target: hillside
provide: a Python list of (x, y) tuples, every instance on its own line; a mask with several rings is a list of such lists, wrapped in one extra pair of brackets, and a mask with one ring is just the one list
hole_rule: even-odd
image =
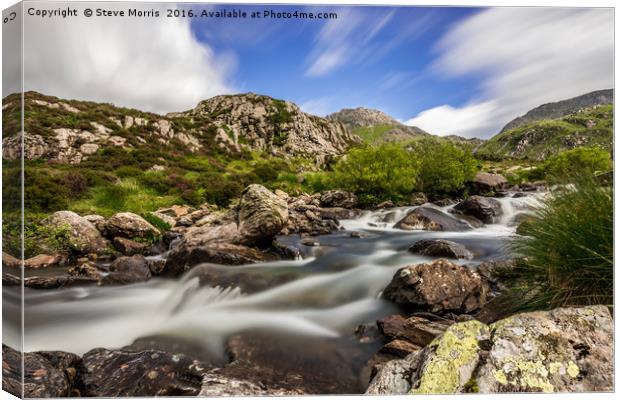
[[(169, 114), (165, 116), (98, 103), (73, 100), (64, 100), (29, 91), (25, 96), (26, 159), (45, 159), (66, 163), (77, 164), (106, 148), (145, 149), (196, 154), (209, 153), (217, 150), (231, 154), (247, 151), (263, 151), (280, 157), (301, 156), (312, 157), (321, 162), (327, 157), (343, 154), (350, 145), (361, 140), (347, 131), (340, 124), (301, 112), (297, 106), (288, 102), (254, 94), (219, 96), (199, 103), (195, 109), (185, 112)], [(3, 141), (4, 149), (3, 156), (8, 159), (15, 158), (18, 152), (19, 138), (10, 134), (20, 130), (15, 126), (21, 105), (15, 94), (3, 100), (4, 130)]]
[(572, 148), (597, 145), (611, 151), (613, 140), (613, 105), (600, 105), (580, 110), (572, 114), (560, 118), (535, 121), (501, 133), (493, 137), (480, 146), (475, 153), (478, 157), (493, 160), (508, 158), (517, 159), (528, 159), (534, 161), (541, 161), (550, 156)]
[(380, 111), (376, 110), (359, 107), (354, 109), (345, 109), (327, 116), (327, 119), (338, 122), (345, 126), (350, 132), (362, 138), (366, 143), (375, 144), (390, 142), (406, 141), (430, 135), (428, 133), (417, 127), (408, 126), (401, 123), (390, 116)]
[(504, 126), (501, 132), (508, 131), (529, 123), (546, 119), (555, 119), (578, 112), (581, 109), (603, 104), (612, 104), (614, 96), (613, 89), (607, 89), (591, 92), (586, 94), (562, 101), (544, 104), (531, 110), (524, 115), (514, 119)]

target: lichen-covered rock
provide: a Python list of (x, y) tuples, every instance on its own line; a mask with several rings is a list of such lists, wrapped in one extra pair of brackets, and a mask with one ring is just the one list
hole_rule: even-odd
[(151, 238), (161, 235), (160, 231), (139, 215), (129, 212), (122, 212), (114, 215), (107, 220), (105, 225), (106, 235), (110, 237), (141, 238)]
[[(74, 385), (80, 358), (75, 354), (63, 352), (33, 352), (21, 353), (3, 344), (2, 349), (2, 389), (18, 397), (22, 398), (22, 389), (24, 398), (49, 398), (75, 396)], [(24, 365), (23, 384), (22, 383), (22, 361)]]
[(111, 350), (99, 348), (84, 353), (82, 377), (84, 385), (84, 391), (83, 396), (96, 397), (162, 396), (194, 396), (199, 393), (203, 376), (206, 372), (205, 365), (183, 354), (174, 354), (157, 350), (132, 351), (128, 350)]
[(326, 207), (352, 208), (358, 206), (358, 199), (356, 195), (350, 192), (345, 191), (341, 190), (330, 190), (323, 193), (320, 198), (321, 206)]
[(383, 297), (413, 311), (426, 311), (439, 314), (446, 313), (470, 313), (480, 308), (487, 299), (489, 288), (487, 283), (475, 272), (467, 267), (455, 264), (445, 259), (439, 259), (430, 263), (413, 265), (398, 270), (388, 285), (384, 290)]
[(103, 253), (109, 250), (109, 242), (103, 238), (101, 234), (93, 224), (84, 218), (71, 211), (58, 211), (53, 214), (42, 221), (42, 224), (53, 230), (64, 230), (68, 237), (68, 244), (74, 250), (83, 253)]
[(495, 199), (481, 196), (472, 196), (467, 199), (454, 206), (453, 211), (464, 215), (476, 218), (485, 223), (490, 224), (497, 222), (499, 217), (503, 215), (501, 203)]
[(419, 230), (442, 231), (464, 231), (472, 229), (468, 224), (450, 216), (437, 209), (426, 207), (418, 207), (409, 213), (394, 225), (394, 228), (406, 230)]
[(409, 203), (413, 206), (419, 206), (424, 204), (428, 202), (428, 198), (425, 193), (421, 192), (415, 192), (411, 194)]
[(592, 392), (613, 390), (613, 321), (608, 309), (602, 306), (579, 308), (561, 308), (546, 312), (534, 312), (515, 315), (490, 325), (492, 332), (492, 345), (487, 357), (477, 372), (476, 379), (479, 390), (484, 393), (507, 392)]
[(475, 320), (452, 325), (441, 337), (436, 339), (423, 350), (422, 364), (416, 368), (411, 380), (412, 386), (410, 393), (415, 394), (426, 394), (457, 393), (464, 392), (481, 358), (481, 346), (490, 339), (489, 327)]
[(457, 259), (472, 259), (474, 255), (464, 245), (451, 241), (440, 239), (428, 239), (415, 242), (408, 250), (413, 253), (431, 257), (441, 257)]
[(247, 245), (251, 245), (272, 240), (274, 236), (278, 234), (286, 224), (288, 220), (288, 208), (286, 202), (261, 185), (254, 184), (249, 186), (242, 192), (239, 205), (238, 216), (238, 228), (244, 239), (242, 244)]

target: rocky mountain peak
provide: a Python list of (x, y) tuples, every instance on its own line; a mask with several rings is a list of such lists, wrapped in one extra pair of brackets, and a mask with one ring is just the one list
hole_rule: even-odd
[(352, 131), (356, 128), (383, 125), (391, 125), (398, 126), (402, 124), (390, 116), (378, 110), (359, 107), (352, 109), (345, 109), (329, 115), (327, 118), (328, 119), (342, 123), (346, 127)]

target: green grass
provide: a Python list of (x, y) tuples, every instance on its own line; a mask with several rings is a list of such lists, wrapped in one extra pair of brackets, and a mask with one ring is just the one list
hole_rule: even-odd
[(511, 250), (520, 256), (515, 269), (505, 274), (504, 281), (508, 284), (515, 309), (547, 309), (570, 305), (613, 304), (613, 195), (611, 187), (600, 186), (595, 177), (582, 177), (573, 185), (556, 190), (538, 211), (534, 219), (519, 228), (521, 234), (510, 243)]
[(376, 126), (364, 127), (360, 127), (353, 130), (353, 133), (359, 136), (363, 139), (365, 143), (371, 144), (375, 144), (380, 141), (383, 135), (390, 130), (396, 127), (393, 125), (378, 125)]

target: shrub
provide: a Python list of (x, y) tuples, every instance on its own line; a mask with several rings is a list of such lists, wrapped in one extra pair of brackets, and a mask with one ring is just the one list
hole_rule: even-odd
[(416, 190), (430, 194), (449, 193), (463, 188), (465, 183), (473, 177), (477, 169), (477, 161), (469, 151), (462, 149), (447, 141), (432, 139), (424, 139), (412, 144), (413, 151), (415, 155), (420, 161)]
[(612, 169), (613, 163), (609, 152), (597, 147), (580, 147), (563, 152), (546, 160), (539, 168), (539, 170), (544, 178), (552, 182), (566, 182), (570, 177), (581, 176), (585, 174), (590, 175), (597, 173), (607, 172)]
[(336, 187), (356, 193), (362, 203), (371, 204), (387, 200), (402, 201), (415, 187), (419, 163), (413, 155), (400, 145), (391, 143), (375, 147), (370, 146), (355, 148), (349, 151), (347, 155), (336, 164), (330, 178), (332, 187)]
[(161, 232), (163, 232), (167, 231), (171, 228), (170, 224), (169, 224), (162, 219), (151, 213), (145, 213), (141, 215), (144, 219), (156, 228)]
[(519, 229), (523, 236), (517, 236), (510, 244), (510, 248), (521, 257), (515, 269), (504, 277), (512, 291), (515, 309), (545, 309), (569, 305), (612, 304), (613, 296), (613, 196), (612, 187), (602, 186), (592, 177), (578, 178), (575, 184), (556, 190), (538, 211), (535, 217)]

